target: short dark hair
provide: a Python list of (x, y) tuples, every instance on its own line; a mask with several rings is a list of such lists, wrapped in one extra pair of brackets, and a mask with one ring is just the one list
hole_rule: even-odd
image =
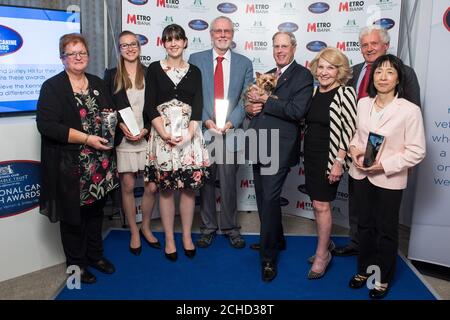
[(379, 67), (386, 63), (389, 63), (391, 67), (397, 71), (398, 77), (398, 83), (395, 88), (395, 94), (398, 94), (398, 98), (402, 98), (404, 94), (403, 86), (404, 84), (404, 76), (403, 71), (404, 65), (401, 59), (391, 54), (387, 54), (381, 56), (374, 61), (372, 65), (369, 82), (368, 87), (368, 93), (371, 98), (373, 98), (377, 95), (377, 91), (374, 85), (373, 79), (375, 70)]
[[(170, 24), (164, 28), (162, 35), (161, 40), (164, 43), (168, 41), (172, 41), (172, 39), (181, 40), (188, 40), (186, 36), (185, 31), (180, 25), (176, 24)], [(185, 49), (188, 46), (186, 45)]]

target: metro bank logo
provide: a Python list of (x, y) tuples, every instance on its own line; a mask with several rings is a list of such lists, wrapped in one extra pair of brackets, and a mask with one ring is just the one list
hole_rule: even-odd
[(349, 2), (341, 2), (339, 5), (339, 12), (354, 12), (363, 11), (364, 9), (365, 2), (363, 1), (351, 1)]
[(265, 41), (247, 41), (246, 40), (244, 49), (247, 51), (254, 51), (252, 50), (259, 51), (263, 51), (268, 49), (268, 43)]
[(307, 32), (330, 32), (331, 30), (331, 23), (327, 22), (322, 22), (318, 23), (308, 23), (307, 30)]
[(22, 48), (24, 42), (22, 37), (19, 33), (12, 29), (8, 27), (1, 25), (0, 26), (0, 56), (11, 54), (16, 52)]
[(349, 41), (345, 42), (345, 41), (343, 42), (338, 42), (336, 47), (340, 50), (344, 52), (351, 52), (360, 51), (359, 42), (353, 42)]
[(179, 9), (179, 0), (156, 0), (157, 4), (157, 7), (162, 7), (166, 8)]
[(248, 4), (247, 3), (245, 12), (248, 14), (265, 14), (269, 13), (270, 5), (268, 4)]
[(151, 24), (151, 16), (140, 15), (128, 14), (127, 19), (127, 24), (141, 25), (146, 26), (150, 26)]

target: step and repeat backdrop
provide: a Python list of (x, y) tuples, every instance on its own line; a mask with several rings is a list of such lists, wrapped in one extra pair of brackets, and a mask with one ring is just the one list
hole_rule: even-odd
[[(275, 67), (272, 55), (272, 35), (278, 31), (289, 31), (294, 33), (297, 39), (296, 61), (306, 67), (321, 49), (328, 46), (340, 48), (349, 58), (352, 65), (363, 61), (359, 46), (358, 35), (360, 28), (367, 25), (378, 24), (389, 30), (391, 37), (390, 53), (396, 54), (397, 50), (401, 5), (401, 0), (335, 1), (320, 2), (300, 0), (282, 1), (276, 0), (243, 0), (231, 2), (216, 0), (122, 0), (122, 29), (132, 31), (138, 34), (142, 45), (142, 62), (147, 65), (166, 56), (161, 40), (161, 35), (165, 26), (174, 23), (181, 25), (186, 31), (189, 41), (185, 58), (188, 59), (191, 53), (210, 49), (211, 45), (209, 30), (211, 21), (218, 16), (227, 16), (233, 21), (235, 31), (233, 45), (233, 50), (246, 56), (253, 62), (254, 71), (265, 72)], [(310, 218), (314, 218), (312, 205), (304, 187), (304, 173), (302, 165), (292, 169), (287, 179), (282, 196), (283, 212)], [(243, 211), (256, 210), (256, 201), (250, 165), (242, 165), (238, 173), (238, 210)], [(347, 211), (347, 178), (340, 185), (337, 199), (333, 204), (333, 222), (344, 226), (348, 226)], [(218, 207), (220, 202), (219, 195), (217, 199)]]

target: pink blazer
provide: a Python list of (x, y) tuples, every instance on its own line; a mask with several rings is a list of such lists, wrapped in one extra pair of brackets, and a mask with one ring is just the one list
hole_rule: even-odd
[(371, 127), (370, 114), (375, 98), (366, 97), (360, 100), (357, 107), (357, 130), (350, 144), (365, 152), (369, 131), (385, 136), (385, 140), (378, 156), (378, 158), (384, 168), (384, 172), (376, 174), (369, 175), (358, 169), (352, 164), (349, 170), (350, 176), (357, 180), (362, 180), (367, 176), (370, 182), (374, 185), (387, 189), (398, 190), (405, 189), (407, 185), (408, 169), (418, 164), (425, 156), (425, 136), (422, 116), (419, 107), (412, 103), (404, 99), (395, 98), (390, 104), (385, 107), (384, 113), (376, 126)]

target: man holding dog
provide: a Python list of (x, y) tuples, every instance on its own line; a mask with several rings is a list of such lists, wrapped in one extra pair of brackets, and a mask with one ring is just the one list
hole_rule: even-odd
[[(268, 175), (266, 169), (272, 163), (264, 163), (258, 153), (258, 159), (248, 159), (253, 161), (253, 171), (258, 210), (261, 224), (259, 244), (253, 244), (251, 249), (259, 249), (262, 266), (262, 279), (267, 282), (273, 280), (277, 274), (277, 258), (280, 251), (286, 249), (286, 244), (283, 232), (280, 199), (282, 188), (290, 168), (298, 164), (300, 156), (300, 122), (308, 111), (313, 91), (313, 78), (310, 71), (295, 62), (294, 57), (297, 45), (295, 35), (290, 32), (277, 32), (273, 37), (273, 55), (277, 68), (268, 72), (278, 74), (277, 84), (272, 94), (260, 93), (253, 90), (248, 93), (249, 102), (245, 108), (247, 115), (252, 118), (248, 128), (256, 130), (258, 139), (263, 136), (262, 132), (267, 131), (267, 137), (279, 136), (279, 139), (269, 139), (267, 143), (267, 150), (277, 150), (277, 154), (271, 154), (271, 159), (278, 156), (279, 167), (275, 174)], [(274, 148), (274, 144), (278, 144), (278, 148)]]

